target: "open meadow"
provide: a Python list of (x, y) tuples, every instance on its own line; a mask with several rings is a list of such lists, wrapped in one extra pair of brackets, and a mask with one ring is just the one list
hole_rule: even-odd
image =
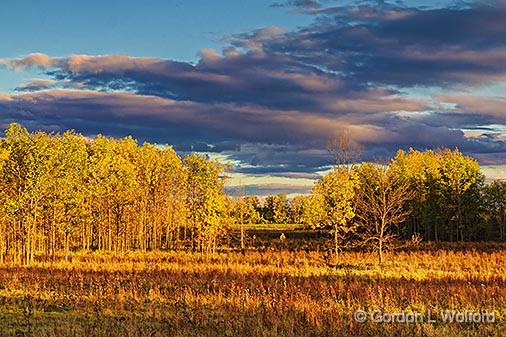
[(455, 149), (399, 152), (387, 166), (370, 163), (337, 166), (315, 182), (310, 194), (289, 197), (284, 193), (269, 196), (243, 195), (239, 188), (235, 197), (225, 193), (226, 165), (192, 152), (181, 158), (172, 147), (138, 143), (131, 137), (116, 139), (99, 135), (91, 140), (70, 130), (62, 134), (30, 132), (19, 124), (10, 124), (0, 140), (0, 337), (181, 336), (281, 337), (360, 336), (503, 336), (506, 329), (506, 181), (486, 184), (477, 161)]
[[(128, 253), (121, 256), (103, 252), (73, 253), (67, 261), (60, 255), (54, 262), (39, 255), (30, 266), (10, 266), (6, 264), (0, 267), (0, 336), (503, 336), (506, 329), (506, 251), (504, 245), (491, 243), (439, 244), (425, 244), (415, 249), (386, 253), (384, 262), (379, 268), (374, 253), (345, 251), (338, 266), (333, 265), (326, 238), (311, 238), (312, 245), (307, 244), (302, 231), (284, 231), (287, 239), (283, 242), (278, 239), (279, 231), (257, 230), (248, 232), (248, 243), (253, 246), (244, 255), (237, 251), (227, 250), (208, 256), (182, 251), (164, 252)], [(443, 322), (440, 313), (446, 311), (495, 312), (495, 323)], [(414, 323), (396, 322), (371, 322), (373, 312), (389, 313), (414, 312), (424, 314), (423, 321)], [(366, 322), (358, 322), (353, 313), (357, 310), (368, 312)], [(427, 322), (429, 312), (437, 322)]]

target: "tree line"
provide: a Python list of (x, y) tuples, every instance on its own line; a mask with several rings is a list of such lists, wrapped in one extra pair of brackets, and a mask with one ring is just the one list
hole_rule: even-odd
[(413, 239), (431, 241), (455, 241), (506, 240), (506, 181), (497, 181), (487, 184), (477, 161), (463, 154), (457, 149), (445, 149), (421, 151), (411, 149), (407, 152), (400, 150), (392, 160), (384, 164), (368, 163), (338, 165), (315, 184), (310, 195), (297, 196), (290, 200), (283, 194), (268, 196), (262, 201), (256, 197), (244, 197), (237, 201), (233, 212), (236, 222), (245, 221), (249, 223), (289, 223), (305, 225), (312, 228), (328, 228), (333, 230), (337, 256), (340, 245), (346, 241), (354, 241), (375, 248), (380, 255), (383, 248), (396, 239)]
[(41, 132), (30, 133), (19, 124), (10, 124), (5, 131), (5, 137), (0, 140), (0, 261), (7, 257), (16, 263), (28, 263), (33, 260), (34, 254), (53, 255), (58, 252), (67, 254), (72, 250), (104, 250), (120, 253), (135, 249), (140, 250), (170, 249), (185, 245), (202, 252), (209, 252), (216, 249), (217, 239), (224, 230), (226, 215), (222, 165), (195, 154), (190, 154), (181, 159), (171, 147), (154, 145), (146, 143), (140, 146), (130, 137), (116, 139), (99, 136), (89, 139), (72, 131), (56, 134)]
[[(290, 199), (284, 194), (269, 196), (263, 199), (253, 196), (228, 197), (223, 191), (226, 174), (223, 165), (193, 153), (180, 158), (171, 147), (145, 143), (140, 145), (131, 137), (116, 139), (100, 136), (87, 138), (72, 131), (61, 133), (29, 132), (19, 124), (10, 124), (5, 131), (5, 137), (0, 139), (0, 262), (8, 260), (17, 263), (30, 263), (36, 254), (48, 256), (65, 255), (74, 250), (103, 250), (120, 254), (131, 250), (188, 249), (207, 254), (214, 252), (231, 224), (292, 223), (332, 231), (336, 259), (343, 244), (354, 241), (377, 250), (380, 262), (382, 251), (397, 239), (438, 240), (506, 240), (506, 182), (485, 183), (477, 162), (456, 150), (400, 151), (390, 162), (382, 164), (369, 163), (355, 164), (357, 157), (347, 146), (348, 141), (341, 139), (333, 150), (340, 159), (335, 168), (315, 183), (311, 194)], [(244, 230), (241, 226), (241, 250), (245, 249)]]

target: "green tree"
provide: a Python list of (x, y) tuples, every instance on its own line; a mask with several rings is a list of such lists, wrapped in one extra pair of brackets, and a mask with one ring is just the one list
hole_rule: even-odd
[(486, 210), (485, 217), (495, 230), (493, 230), (492, 235), (496, 236), (503, 242), (506, 238), (506, 181), (499, 181), (497, 180), (484, 187), (484, 197)]

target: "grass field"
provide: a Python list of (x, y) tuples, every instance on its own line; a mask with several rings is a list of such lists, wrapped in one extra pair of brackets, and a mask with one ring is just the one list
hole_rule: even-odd
[[(417, 250), (386, 253), (386, 263), (377, 267), (375, 255), (367, 252), (343, 252), (340, 266), (333, 266), (325, 245), (327, 240), (324, 232), (309, 245), (304, 242), (304, 231), (286, 231), (287, 241), (278, 242), (279, 232), (262, 229), (250, 230), (248, 244), (256, 246), (244, 254), (228, 250), (206, 258), (190, 252), (166, 252), (132, 253), (122, 256), (103, 253), (75, 252), (67, 262), (62, 258), (52, 262), (39, 257), (33, 265), (24, 267), (4, 265), (0, 267), (0, 336), (504, 336), (506, 312), (506, 251), (501, 244), (424, 245)], [(426, 314), (430, 311), (435, 317), (444, 310), (486, 312), (495, 312), (495, 323), (463, 323), (433, 322), (403, 323), (357, 322), (353, 313), (359, 309), (367, 312), (397, 313), (402, 312)]]

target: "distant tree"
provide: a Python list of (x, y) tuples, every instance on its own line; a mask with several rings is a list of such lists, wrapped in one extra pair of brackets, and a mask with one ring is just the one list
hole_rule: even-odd
[(286, 194), (282, 193), (276, 196), (274, 206), (274, 222), (280, 224), (289, 222), (290, 217), (289, 212), (290, 214), (290, 210), (289, 201)]
[(327, 213), (325, 207), (325, 201), (323, 193), (314, 193), (304, 199), (304, 203), (302, 217), (302, 223), (314, 229), (324, 226), (326, 222), (326, 217)]
[(184, 241), (186, 239), (187, 217), (187, 211), (185, 203), (185, 198), (187, 187), (187, 172), (182, 162), (173, 149), (167, 146), (159, 147), (146, 143), (138, 149), (136, 170), (138, 185), (138, 194), (136, 204), (138, 224), (135, 235), (138, 247), (143, 250), (174, 247), (179, 245), (182, 233)]
[(240, 225), (240, 236), (241, 250), (242, 254), (245, 254), (245, 232), (244, 227), (246, 219), (246, 214), (248, 210), (248, 205), (244, 199), (244, 195), (245, 191), (243, 186), (239, 186), (237, 192), (237, 198), (234, 204), (233, 212), (236, 220)]
[(133, 224), (129, 219), (133, 212), (138, 191), (138, 185), (136, 165), (137, 144), (130, 136), (117, 141), (111, 138), (99, 136), (94, 141), (91, 149), (92, 153), (90, 157), (91, 167), (91, 180), (96, 198), (95, 202), (102, 211), (98, 213), (100, 226), (99, 231), (99, 246), (115, 253), (123, 252), (131, 245), (128, 243)]
[(265, 197), (261, 210), (261, 214), (266, 223), (274, 223), (274, 211), (276, 200), (276, 196), (272, 195), (268, 195), (270, 196)]
[(30, 135), (26, 129), (17, 124), (10, 124), (5, 132), (6, 137), (2, 142), (2, 146), (8, 155), (4, 160), (2, 167), (2, 175), (0, 179), (2, 187), (4, 218), (6, 222), (5, 230), (9, 243), (5, 250), (11, 251), (15, 263), (30, 263), (33, 258), (36, 245), (38, 228), (37, 224), (39, 223), (45, 186), (45, 177), (48, 173), (47, 157), (45, 152), (47, 141), (42, 138), (40, 133), (36, 136)]
[(410, 190), (414, 192), (414, 198), (409, 202), (413, 211), (407, 222), (408, 228), (408, 236), (414, 235), (422, 232), (427, 240), (438, 240), (441, 234), (443, 218), (442, 213), (441, 206), (439, 202), (439, 192), (437, 184), (440, 178), (440, 173), (439, 169), (441, 160), (440, 156), (434, 151), (418, 151), (411, 149), (407, 152), (399, 150), (395, 158), (390, 164), (390, 170), (396, 174), (398, 181), (409, 185)]
[(47, 174), (45, 182), (47, 188), (44, 194), (46, 207), (50, 214), (52, 227), (48, 233), (52, 238), (50, 248), (52, 255), (55, 253), (56, 247), (55, 237), (63, 237), (63, 249), (67, 260), (71, 246), (79, 245), (86, 250), (89, 246), (90, 233), (87, 209), (84, 206), (88, 191), (85, 179), (88, 173), (86, 167), (88, 157), (85, 138), (68, 130), (64, 134), (44, 140), (49, 144), (47, 148), (49, 160), (49, 170), (59, 174)]
[[(353, 166), (358, 159), (361, 148), (346, 131), (330, 143), (329, 149), (338, 167), (316, 183), (310, 196), (300, 196), (290, 200), (283, 194), (266, 197), (263, 203), (256, 197), (243, 195), (235, 201), (225, 197), (223, 190), (223, 166), (195, 154), (187, 155), (183, 161), (171, 147), (146, 144), (140, 146), (130, 137), (115, 139), (102, 136), (86, 138), (72, 131), (62, 133), (30, 132), (18, 124), (10, 124), (0, 140), (0, 261), (29, 264), (37, 254), (69, 257), (69, 251), (80, 249), (105, 250), (120, 254), (133, 249), (147, 250), (176, 249), (191, 242), (194, 249), (206, 254), (215, 251), (219, 237), (225, 232), (231, 216), (242, 225), (253, 223), (303, 223), (313, 228), (329, 226), (333, 228), (336, 262), (345, 239), (355, 232), (376, 248), (381, 261), (381, 252), (393, 236), (406, 237), (420, 233), (427, 239), (446, 240), (506, 239), (505, 182), (498, 182), (485, 186), (478, 162), (456, 150), (443, 149), (432, 151), (400, 151), (390, 164)], [(244, 226), (241, 247), (245, 249)]]
[[(5, 186), (4, 182), (0, 178), (0, 263), (4, 263), (5, 256), (6, 254), (8, 241), (7, 240), (8, 231), (7, 228), (7, 214), (8, 206), (2, 201), (6, 200), (5, 190)], [(0, 138), (0, 177), (3, 177), (3, 167), (5, 163), (9, 157), (9, 153), (5, 146), (5, 142)]]
[(240, 225), (240, 233), (241, 251), (244, 255), (246, 249), (245, 242), (245, 225), (253, 224), (257, 223), (261, 223), (261, 217), (258, 211), (258, 197), (247, 196), (241, 195), (241, 191), (239, 191), (236, 199), (232, 203), (232, 215), (234, 222)]
[(364, 163), (357, 170), (359, 176), (362, 183), (356, 199), (356, 222), (359, 227), (357, 233), (361, 238), (363, 244), (372, 246), (378, 255), (378, 261), (380, 265), (383, 261), (383, 251), (394, 241), (397, 236), (393, 227), (403, 222), (411, 212), (406, 203), (414, 198), (414, 193), (409, 190), (409, 185), (398, 181), (395, 174), (387, 167), (369, 163)]
[(286, 194), (282, 194), (267, 196), (265, 200), (264, 205), (262, 212), (263, 218), (269, 223), (286, 223), (289, 219), (289, 213), (290, 211), (289, 202)]
[(260, 212), (261, 208), (260, 202), (257, 196), (246, 196), (243, 198), (246, 205), (246, 212), (245, 214), (246, 218), (246, 222), (249, 224), (256, 224), (263, 223), (264, 221), (261, 216)]
[(308, 197), (304, 195), (298, 195), (293, 198), (290, 202), (290, 207), (289, 214), (290, 222), (294, 223), (295, 224), (302, 224), (303, 220), (304, 210), (307, 203), (306, 200)]

